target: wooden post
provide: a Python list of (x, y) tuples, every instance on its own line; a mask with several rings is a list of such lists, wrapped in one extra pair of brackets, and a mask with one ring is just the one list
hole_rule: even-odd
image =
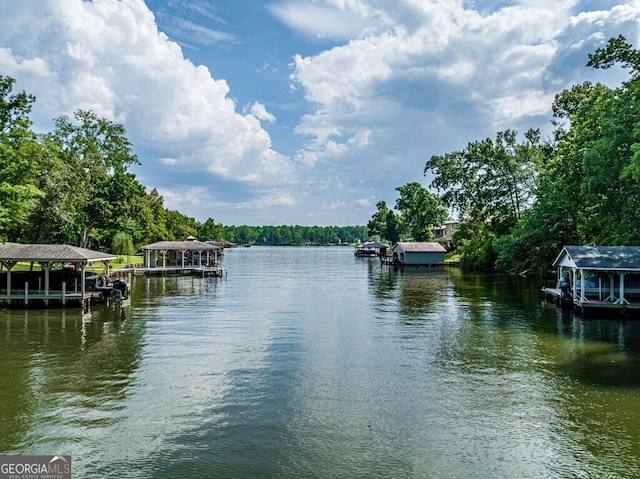
[(45, 279), (44, 284), (45, 304), (48, 305), (49, 303), (47, 297), (49, 296), (50, 288), (50, 263), (46, 262), (42, 262), (41, 267), (44, 271)]
[(11, 297), (11, 272), (12, 268), (17, 263), (13, 262), (8, 262), (4, 265), (7, 267), (7, 295)]
[(25, 305), (28, 305), (28, 295), (29, 285), (28, 280), (26, 283), (25, 281), (24, 297), (24, 301)]
[(616, 301), (614, 285), (615, 281), (614, 280), (614, 274), (613, 272), (609, 272), (609, 294), (605, 300), (603, 301), (609, 301), (614, 302)]
[(619, 293), (619, 297), (615, 304), (626, 305), (624, 304), (629, 304), (629, 301), (625, 299), (624, 294), (624, 287), (625, 289), (624, 281), (624, 277), (625, 273), (626, 272), (623, 271), (619, 272), (620, 282)]
[[(86, 290), (86, 269), (87, 263), (81, 263), (81, 274), (80, 278), (81, 284), (81, 301), (83, 304), (85, 300)], [(108, 265), (107, 267), (107, 272), (108, 270)]]
[(62, 291), (61, 302), (63, 306), (66, 305), (66, 283), (64, 280), (62, 283)]

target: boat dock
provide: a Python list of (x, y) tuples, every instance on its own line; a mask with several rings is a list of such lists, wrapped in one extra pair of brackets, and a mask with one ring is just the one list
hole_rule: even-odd
[(111, 275), (118, 276), (129, 274), (136, 276), (141, 276), (145, 275), (152, 276), (167, 276), (171, 275), (186, 276), (219, 277), (226, 276), (227, 272), (226, 269), (219, 266), (177, 266), (155, 267), (146, 267), (143, 265), (133, 265), (112, 270)]
[(554, 266), (558, 268), (558, 279), (555, 287), (544, 287), (542, 291), (547, 299), (562, 307), (570, 307), (581, 313), (586, 313), (593, 310), (609, 310), (623, 312), (640, 309), (640, 247), (608, 246), (565, 246), (554, 262)]
[(355, 256), (360, 257), (384, 257), (387, 253), (387, 246), (382, 244), (371, 241), (366, 242), (361, 244), (356, 245), (354, 251)]
[(8, 306), (14, 304), (22, 304), (26, 306), (37, 304), (48, 306), (55, 304), (65, 306), (69, 304), (83, 304), (85, 307), (94, 302), (104, 300), (103, 294), (97, 291), (89, 292), (78, 292), (54, 291), (30, 290), (25, 286), (24, 290), (13, 291), (9, 295), (5, 290), (0, 296), (0, 303), (4, 304)]
[[(99, 301), (109, 301), (112, 297), (117, 301), (122, 299), (128, 291), (128, 285), (122, 280), (112, 283), (107, 280), (99, 284), (91, 281), (98, 275), (86, 272), (88, 265), (97, 262), (103, 262), (105, 272), (109, 269), (109, 262), (118, 258), (114, 255), (68, 245), (21, 244), (1, 244), (0, 249), (0, 303), (9, 306), (20, 304), (27, 306), (34, 304), (47, 307), (57, 305), (74, 305), (88, 308), (90, 304)], [(29, 270), (17, 268), (17, 264), (29, 264)]]
[(77, 306), (82, 305), (86, 311), (91, 304), (105, 303), (109, 304), (112, 300), (115, 304), (121, 304), (123, 300), (128, 299), (128, 292), (124, 293), (111, 285), (90, 290), (67, 292), (65, 288), (61, 290), (52, 290), (30, 289), (28, 281), (22, 289), (12, 290), (10, 294), (5, 290), (0, 296), (0, 303), (7, 306), (18, 305), (23, 305), (26, 307), (33, 305), (48, 307), (55, 305), (63, 306)]
[(184, 241), (163, 241), (144, 246), (143, 264), (131, 265), (127, 268), (120, 268), (115, 271), (130, 272), (135, 275), (183, 275), (223, 277), (227, 271), (219, 266), (218, 259), (223, 253), (223, 247), (217, 244), (205, 242), (201, 242), (190, 236)]
[[(132, 275), (184, 275), (206, 277), (221, 277), (226, 275), (226, 269), (219, 266), (217, 259), (222, 253), (222, 247), (212, 244), (202, 243), (191, 238), (183, 242), (160, 242), (145, 247), (144, 263), (127, 265), (122, 268), (110, 270), (109, 263), (117, 259), (116, 255), (94, 251), (69, 245), (21, 244), (0, 244), (0, 304), (12, 306), (21, 304), (25, 306), (38, 305), (46, 307), (74, 305), (88, 308), (92, 303), (113, 301), (118, 304), (127, 299)], [(94, 263), (103, 263), (104, 274), (95, 274)], [(111, 281), (109, 274), (117, 278)]]
[(561, 307), (571, 307), (583, 314), (589, 310), (640, 310), (640, 297), (635, 296), (630, 299), (628, 294), (621, 302), (619, 298), (605, 299), (600, 299), (592, 296), (597, 296), (597, 292), (593, 291), (583, 298), (579, 296), (575, 298), (571, 297), (570, 301), (563, 301), (563, 294), (561, 290), (557, 288), (552, 288), (546, 287), (542, 290), (545, 295), (546, 299)]

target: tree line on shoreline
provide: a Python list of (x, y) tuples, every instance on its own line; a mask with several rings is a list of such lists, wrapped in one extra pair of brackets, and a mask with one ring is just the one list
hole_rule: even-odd
[(618, 65), (629, 70), (631, 78), (616, 88), (585, 82), (557, 94), (552, 106), (553, 137), (543, 140), (538, 130), (528, 130), (520, 141), (515, 130), (498, 131), (495, 138), (471, 142), (462, 150), (432, 157), (425, 163), (424, 174), (433, 176), (429, 191), (417, 182), (396, 188), (400, 195), (392, 209), (382, 200), (367, 226), (340, 227), (268, 226), (222, 226), (209, 217), (204, 223), (165, 207), (163, 198), (155, 188), (148, 191), (128, 169), (139, 163), (122, 126), (99, 117), (92, 111), (77, 110), (72, 117), (62, 116), (56, 119), (52, 133), (35, 134), (29, 116), (35, 97), (24, 92), (13, 92), (15, 80), (0, 75), (0, 241), (27, 243), (66, 243), (119, 254), (131, 254), (144, 245), (163, 240), (183, 240), (188, 237), (252, 244), (289, 245), (354, 243), (372, 237), (394, 243), (406, 237), (419, 241), (432, 239), (432, 226), (442, 224), (452, 210), (462, 220), (452, 236), (463, 267), (516, 271), (546, 272), (563, 245), (640, 245), (640, 53), (619, 36), (589, 56), (587, 66), (603, 70)]
[(179, 241), (191, 236), (204, 240), (279, 245), (348, 243), (366, 239), (367, 229), (363, 226), (346, 227), (296, 226), (223, 226), (210, 218), (202, 222), (164, 206), (164, 200), (155, 187), (148, 191), (129, 169), (139, 163), (123, 126), (99, 117), (92, 111), (77, 110), (72, 118), (61, 116), (55, 120), (53, 132), (41, 134), (34, 133), (29, 115), (36, 97), (25, 92), (14, 92), (15, 79), (0, 75), (0, 242), (35, 243), (65, 243), (123, 255), (132, 254), (144, 245), (160, 241)]
[(629, 70), (631, 78), (614, 89), (599, 83), (584, 82), (557, 94), (552, 106), (554, 132), (551, 138), (543, 140), (538, 130), (528, 130), (520, 141), (515, 130), (498, 131), (496, 138), (471, 142), (462, 150), (432, 157), (425, 163), (424, 176), (432, 175), (431, 192), (415, 182), (396, 189), (401, 193), (392, 210), (382, 201), (368, 225), (372, 233), (393, 242), (402, 237), (424, 240), (431, 238), (431, 226), (441, 224), (446, 211), (454, 211), (461, 220), (452, 237), (463, 267), (504, 271), (546, 273), (563, 245), (640, 245), (640, 51), (628, 44), (623, 36), (619, 36), (589, 55), (587, 67), (607, 69), (617, 65)]

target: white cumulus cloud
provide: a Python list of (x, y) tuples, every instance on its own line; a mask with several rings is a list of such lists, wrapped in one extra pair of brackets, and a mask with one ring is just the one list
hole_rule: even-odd
[(108, 119), (125, 124), (134, 145), (145, 149), (165, 164), (182, 171), (200, 171), (243, 182), (281, 184), (293, 181), (296, 175), (295, 164), (272, 148), (271, 139), (258, 120), (276, 120), (260, 104), (253, 105), (251, 117), (238, 113), (234, 99), (229, 97), (229, 87), (224, 79), (215, 79), (205, 65), (197, 66), (185, 58), (179, 45), (171, 41), (158, 29), (153, 15), (141, 0), (95, 0), (91, 2), (78, 0), (25, 0), (18, 2), (3, 2), (3, 14), (0, 18), (0, 72), (20, 79), (19, 87), (46, 100), (41, 104), (37, 101), (34, 112), (42, 123), (62, 114), (69, 114), (78, 109), (89, 109)]
[[(342, 7), (364, 17), (379, 19), (378, 30), (368, 29), (348, 42), (314, 55), (294, 57), (295, 68), (290, 78), (294, 87), (303, 90), (307, 99), (316, 108), (301, 119), (296, 132), (308, 138), (302, 156), (329, 162), (337, 154), (359, 164), (363, 170), (375, 157), (379, 168), (387, 158), (396, 158), (400, 170), (402, 163), (416, 165), (414, 158), (443, 153), (442, 148), (461, 148), (463, 144), (446, 143), (454, 129), (471, 141), (506, 128), (522, 129), (539, 126), (541, 117), (549, 117), (554, 94), (591, 74), (586, 67), (587, 55), (609, 38), (623, 32), (635, 44), (639, 43), (640, 7), (637, 1), (590, 12), (579, 12), (580, 3), (572, 0), (538, 2), (532, 1), (512, 1), (509, 6), (478, 9), (474, 2), (459, 0), (400, 0), (391, 5), (383, 0), (373, 0), (366, 2), (342, 2)], [(368, 131), (366, 142), (370, 155), (359, 154), (363, 143), (347, 139)], [(334, 8), (337, 2), (327, 0), (304, 3)], [(290, 28), (303, 28), (291, 20)]]
[(151, 12), (143, 0), (0, 0), (0, 74), (17, 78), (17, 88), (37, 96), (32, 118), (40, 130), (51, 131), (53, 118), (85, 108), (123, 125), (143, 164), (141, 168), (149, 186), (158, 186), (169, 207), (202, 218), (226, 214), (229, 222), (254, 224), (297, 223), (301, 217), (323, 224), (366, 224), (380, 199), (392, 205), (398, 195), (394, 188), (413, 181), (430, 182), (421, 174), (428, 157), (465, 147), (468, 142), (492, 136), (504, 129), (550, 128), (551, 106), (555, 94), (587, 79), (617, 86), (629, 73), (616, 68), (599, 72), (586, 67), (589, 53), (622, 33), (636, 48), (640, 47), (640, 0), (392, 0), (277, 0), (263, 2), (211, 2), (203, 0), (165, 2)]

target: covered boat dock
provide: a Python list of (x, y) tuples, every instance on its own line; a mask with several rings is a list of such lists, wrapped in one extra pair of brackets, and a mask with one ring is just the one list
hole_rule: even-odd
[[(104, 270), (108, 272), (110, 261), (117, 259), (118, 256), (69, 245), (21, 244), (1, 244), (0, 252), (0, 302), (9, 305), (16, 303), (27, 305), (37, 302), (46, 306), (54, 304), (65, 306), (69, 303), (88, 306), (91, 300), (103, 296), (101, 292), (96, 290), (86, 291), (86, 269), (89, 264), (100, 262), (104, 263)], [(13, 271), (17, 263), (28, 263), (30, 267), (29, 271)], [(40, 269), (33, 269), (37, 263)]]
[(543, 288), (546, 297), (559, 305), (570, 306), (581, 312), (596, 309), (625, 310), (640, 310), (640, 247), (634, 246), (565, 246), (552, 265), (558, 269), (558, 280), (555, 288)]
[(385, 256), (387, 253), (387, 246), (383, 244), (371, 241), (367, 241), (367, 242), (356, 245), (354, 251), (355, 256), (360, 257), (372, 257)]
[(443, 266), (445, 257), (447, 252), (445, 248), (437, 242), (399, 242), (391, 249), (391, 263), (395, 266), (406, 266), (421, 267), (426, 266), (430, 267), (435, 266)]
[(152, 274), (194, 274), (206, 276), (223, 276), (225, 270), (219, 266), (218, 259), (223, 253), (223, 248), (215, 244), (201, 242), (191, 236), (184, 241), (163, 241), (151, 244), (143, 247), (144, 253), (142, 268), (135, 268), (135, 273)]

